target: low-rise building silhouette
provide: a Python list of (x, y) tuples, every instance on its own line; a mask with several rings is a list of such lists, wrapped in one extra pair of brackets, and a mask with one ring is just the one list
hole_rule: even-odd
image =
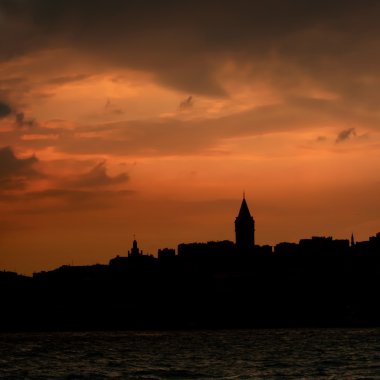
[(133, 241), (131, 250), (129, 250), (127, 256), (122, 256), (118, 255), (109, 261), (109, 265), (113, 267), (127, 267), (131, 265), (139, 265), (140, 267), (146, 263), (150, 263), (156, 259), (153, 256), (148, 254), (143, 254), (143, 251), (138, 248), (137, 240), (135, 238)]
[(168, 248), (164, 248), (162, 249), (158, 249), (158, 251), (157, 256), (159, 260), (163, 260), (170, 259), (175, 257), (175, 249)]

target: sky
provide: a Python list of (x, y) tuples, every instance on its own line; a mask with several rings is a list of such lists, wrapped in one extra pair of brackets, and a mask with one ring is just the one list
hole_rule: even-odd
[(364, 240), (380, 231), (380, 1), (322, 0), (211, 1), (23, 0), (1, 0), (0, 6), (0, 268), (26, 274), (65, 265), (106, 263), (117, 254), (126, 255), (135, 235), (144, 253), (156, 254), (158, 248), (175, 247), (182, 242), (234, 239), (234, 224), (244, 192), (256, 225), (256, 244), (264, 245), (316, 236), (350, 237), (353, 232), (357, 240)]

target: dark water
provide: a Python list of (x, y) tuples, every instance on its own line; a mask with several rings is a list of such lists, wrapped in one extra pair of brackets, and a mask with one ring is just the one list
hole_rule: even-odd
[(328, 329), (272, 330), (205, 331), (175, 332), (113, 332), (0, 334), (0, 379), (6, 379), (380, 379), (380, 329)]

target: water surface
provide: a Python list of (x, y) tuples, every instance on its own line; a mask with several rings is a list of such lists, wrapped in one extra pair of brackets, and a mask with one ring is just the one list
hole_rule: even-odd
[(0, 335), (0, 379), (7, 379), (312, 379), (380, 379), (380, 329), (267, 329), (257, 330), (138, 332), (13, 333)]

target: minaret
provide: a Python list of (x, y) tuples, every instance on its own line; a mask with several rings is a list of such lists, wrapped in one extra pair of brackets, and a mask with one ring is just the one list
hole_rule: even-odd
[(239, 213), (235, 221), (236, 245), (237, 251), (240, 253), (249, 253), (254, 251), (255, 239), (255, 222), (253, 218), (250, 213), (247, 203), (245, 199), (245, 194), (243, 194), (243, 198)]
[(355, 245), (355, 241), (353, 233), (352, 232), (351, 239), (351, 247), (353, 247)]

